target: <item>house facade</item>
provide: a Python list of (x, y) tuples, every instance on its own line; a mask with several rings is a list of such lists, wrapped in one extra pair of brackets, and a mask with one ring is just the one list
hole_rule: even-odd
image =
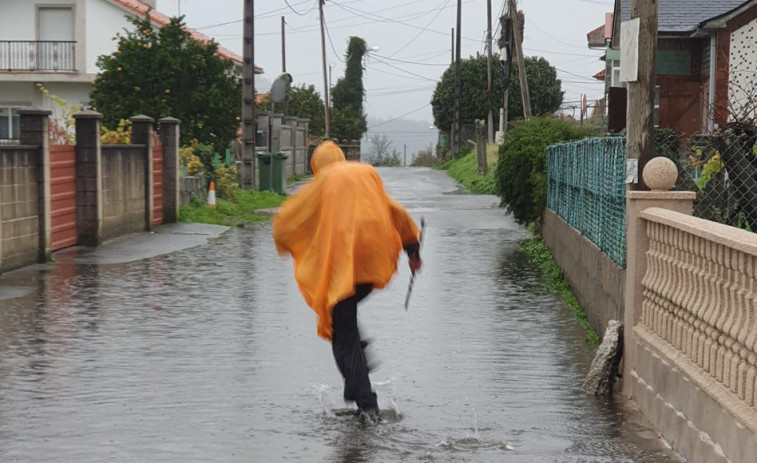
[[(19, 128), (18, 107), (33, 106), (52, 110), (57, 117), (63, 116), (64, 108), (43, 94), (37, 84), (41, 84), (51, 93), (66, 101), (70, 105), (88, 104), (91, 87), (98, 73), (96, 63), (98, 56), (113, 53), (117, 48), (115, 35), (131, 27), (130, 18), (138, 15), (142, 16), (149, 11), (154, 27), (158, 28), (170, 22), (169, 16), (154, 10), (155, 0), (0, 0), (0, 140), (18, 138)], [(234, 62), (240, 71), (243, 63), (242, 57), (220, 46), (218, 55)], [(188, 31), (196, 40), (207, 41), (211, 39), (188, 27)], [(263, 70), (256, 68), (257, 74)]]
[[(757, 117), (753, 103), (757, 95), (753, 78), (757, 73), (757, 0), (660, 0), (658, 6), (658, 42), (655, 113), (656, 126), (686, 133), (708, 133), (731, 121)], [(612, 34), (606, 48), (606, 78), (609, 104), (610, 128), (615, 130), (624, 128), (626, 98), (623, 83), (619, 81), (620, 59), (620, 23), (631, 18), (631, 0), (616, 0), (612, 21)]]

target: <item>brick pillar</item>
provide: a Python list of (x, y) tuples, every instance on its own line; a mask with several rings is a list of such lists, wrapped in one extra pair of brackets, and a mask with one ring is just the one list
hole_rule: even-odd
[(38, 205), (39, 223), (38, 227), (39, 243), (38, 261), (44, 264), (50, 260), (51, 252), (51, 189), (49, 135), (49, 118), (51, 111), (35, 108), (27, 108), (19, 110), (20, 122), (20, 144), (25, 145), (34, 145), (39, 147), (36, 162), (38, 181)]
[(178, 222), (180, 203), (179, 164), (179, 147), (180, 121), (172, 117), (165, 117), (158, 120), (160, 129), (159, 129), (163, 152), (163, 223), (174, 223)]
[(148, 116), (142, 115), (131, 117), (132, 127), (132, 144), (144, 145), (145, 159), (146, 164), (145, 169), (145, 230), (148, 231), (152, 230), (154, 195), (153, 148), (153, 142), (152, 140), (154, 119)]
[(78, 112), (74, 115), (76, 127), (76, 204), (77, 238), (78, 244), (86, 246), (98, 246), (102, 240), (103, 213), (102, 198), (102, 162), (100, 132), (100, 122), (103, 114), (87, 110)]

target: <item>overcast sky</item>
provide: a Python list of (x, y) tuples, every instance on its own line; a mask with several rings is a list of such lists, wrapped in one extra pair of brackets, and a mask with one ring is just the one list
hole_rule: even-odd
[[(385, 120), (405, 115), (409, 119), (433, 122), (430, 101), (435, 85), (451, 59), (451, 28), (455, 26), (456, 0), (326, 0), (325, 15), (333, 49), (327, 38), (327, 60), (333, 67), (332, 85), (344, 73), (343, 60), (348, 36), (362, 36), (370, 47), (379, 47), (379, 51), (366, 59), (365, 85), (367, 92), (366, 111), (369, 118)], [(587, 49), (586, 33), (604, 23), (604, 14), (612, 10), (612, 0), (519, 0), (518, 6), (526, 15), (524, 51), (527, 56), (543, 56), (558, 69), (558, 76), (563, 82), (566, 102), (577, 102), (585, 92), (590, 100), (602, 98), (603, 86), (590, 77), (604, 68), (598, 59), (603, 53)], [(296, 83), (314, 84), (322, 95), (323, 85), (317, 0), (288, 0), (291, 9), (284, 0), (256, 0), (255, 5), (256, 23), (255, 62), (265, 70), (264, 82), (270, 83), (282, 70), (281, 53), (280, 16), (286, 16), (286, 34), (287, 68)], [(184, 14), (188, 25), (214, 38), (223, 46), (241, 54), (243, 1), (239, 0), (180, 0), (157, 0), (158, 10), (170, 15)], [(462, 0), (462, 57), (485, 51), (486, 0)], [(503, 0), (492, 0), (493, 31), (503, 7)], [(264, 91), (260, 82), (255, 86)]]

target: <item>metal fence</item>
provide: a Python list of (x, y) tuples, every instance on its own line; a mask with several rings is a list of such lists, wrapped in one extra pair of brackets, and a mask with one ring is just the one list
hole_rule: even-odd
[(626, 150), (624, 137), (607, 137), (586, 139), (574, 142), (552, 145), (546, 150), (548, 182), (547, 206), (569, 224), (578, 230), (602, 250), (618, 266), (625, 268), (626, 241), (625, 224), (626, 220), (625, 201)]
[(670, 130), (658, 130), (656, 134), (656, 155), (666, 157), (674, 161), (679, 169), (679, 177), (675, 188), (680, 191), (692, 191), (697, 193), (694, 205), (694, 215), (701, 218), (752, 231), (757, 231), (757, 129), (735, 125), (719, 131), (714, 135), (690, 135), (680, 134)]
[(76, 42), (72, 41), (0, 41), (0, 70), (15, 71), (76, 71), (75, 53)]

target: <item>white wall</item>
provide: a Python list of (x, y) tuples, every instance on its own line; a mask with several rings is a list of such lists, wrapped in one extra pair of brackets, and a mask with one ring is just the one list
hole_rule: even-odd
[(85, 72), (94, 74), (99, 71), (96, 65), (97, 58), (101, 55), (112, 54), (117, 48), (117, 43), (114, 39), (117, 33), (124, 34), (124, 29), (129, 29), (133, 27), (127, 18), (128, 12), (112, 4), (106, 0), (86, 0), (86, 18), (85, 22), (86, 40), (85, 63)]
[(757, 75), (757, 18), (750, 23), (735, 31), (731, 34), (730, 55), (730, 66), (729, 99), (737, 114), (743, 112), (741, 108), (749, 97), (757, 99), (757, 93), (754, 88), (754, 80)]

